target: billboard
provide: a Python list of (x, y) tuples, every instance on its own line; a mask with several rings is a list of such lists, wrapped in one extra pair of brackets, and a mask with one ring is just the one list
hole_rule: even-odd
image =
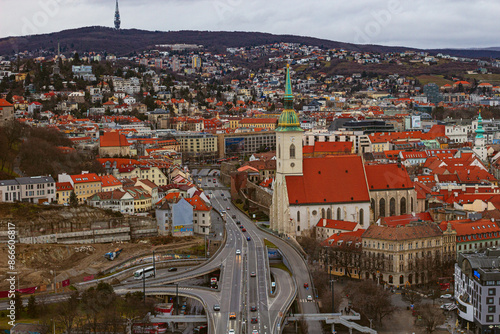
[(421, 117), (419, 116), (411, 116), (411, 128), (416, 129), (422, 128), (421, 127)]
[(228, 137), (230, 138), (225, 138), (225, 153), (226, 155), (237, 154), (243, 151), (244, 150), (244, 146), (245, 138), (241, 137)]

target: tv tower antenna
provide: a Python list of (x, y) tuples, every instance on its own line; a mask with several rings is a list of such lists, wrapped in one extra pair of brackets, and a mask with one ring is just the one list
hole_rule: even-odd
[(116, 0), (115, 18), (114, 21), (115, 29), (119, 30), (120, 29), (120, 25), (121, 23), (119, 9), (118, 4), (118, 0)]

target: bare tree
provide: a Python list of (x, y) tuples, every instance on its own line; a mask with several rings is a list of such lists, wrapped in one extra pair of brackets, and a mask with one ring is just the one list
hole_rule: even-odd
[(396, 309), (394, 305), (392, 305), (389, 291), (384, 289), (371, 280), (365, 280), (361, 281), (353, 281), (348, 283), (344, 288), (344, 292), (352, 302), (353, 308), (359, 312), (368, 319), (374, 319), (376, 323), (380, 324), (383, 319), (391, 315)]
[(65, 333), (71, 334), (72, 330), (74, 326), (75, 320), (79, 312), (79, 307), (80, 303), (78, 297), (79, 299), (79, 292), (73, 292), (68, 300), (61, 303), (56, 306), (56, 315), (59, 322), (62, 323)]
[(411, 290), (407, 290), (405, 289), (402, 295), (402, 300), (411, 304), (412, 305), (414, 305), (420, 302), (422, 299), (421, 295), (415, 291)]
[(436, 330), (438, 325), (444, 323), (445, 318), (441, 310), (437, 306), (431, 305), (419, 305), (416, 309), (421, 317), (426, 333), (432, 333)]

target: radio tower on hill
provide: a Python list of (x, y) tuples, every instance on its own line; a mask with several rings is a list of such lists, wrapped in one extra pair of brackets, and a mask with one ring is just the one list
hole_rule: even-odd
[(120, 25), (121, 23), (119, 9), (118, 4), (118, 0), (116, 0), (115, 18), (114, 22), (115, 28), (115, 29), (119, 30), (120, 29)]

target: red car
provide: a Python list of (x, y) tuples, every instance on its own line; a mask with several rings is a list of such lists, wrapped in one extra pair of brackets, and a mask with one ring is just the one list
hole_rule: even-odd
[(246, 232), (246, 229), (244, 228), (243, 227), (242, 232)]
[(309, 285), (307, 284), (309, 283), (304, 283), (304, 288), (306, 288), (307, 289)]

